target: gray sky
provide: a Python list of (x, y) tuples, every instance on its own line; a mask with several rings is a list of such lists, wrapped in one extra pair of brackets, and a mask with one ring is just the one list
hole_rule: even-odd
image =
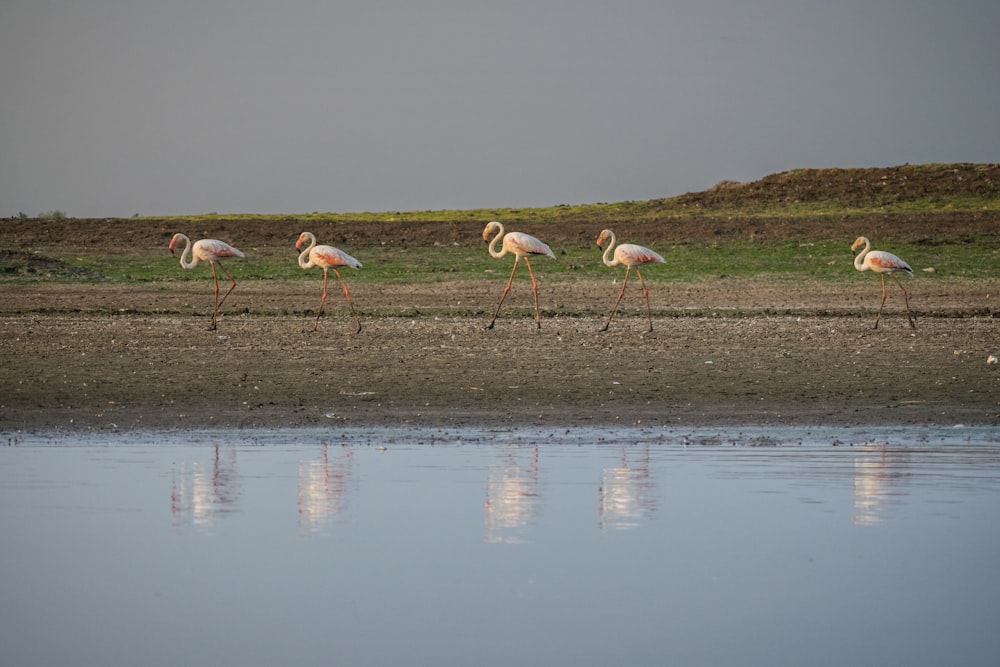
[(281, 0), (0, 0), (0, 216), (56, 210), (78, 217), (218, 213), (303, 213), (540, 206), (659, 198), (705, 189), (724, 179), (745, 181), (792, 168), (890, 166), (905, 162), (1000, 162), (1000, 3), (995, 0), (745, 0), (555, 1)]

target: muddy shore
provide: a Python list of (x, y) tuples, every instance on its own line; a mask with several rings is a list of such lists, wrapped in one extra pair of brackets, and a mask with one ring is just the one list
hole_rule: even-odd
[(603, 315), (546, 316), (536, 331), (528, 305), (515, 299), (493, 330), (485, 330), (486, 313), (454, 317), (362, 314), (363, 330), (356, 335), (346, 310), (334, 308), (313, 333), (311, 315), (224, 314), (216, 331), (207, 330), (209, 311), (191, 315), (134, 313), (33, 313), (0, 315), (0, 431), (68, 429), (151, 429), (211, 426), (244, 428), (350, 424), (481, 425), (665, 424), (682, 426), (756, 424), (1000, 424), (1000, 368), (986, 359), (1000, 352), (1000, 317), (919, 317), (916, 331), (910, 329), (904, 313), (892, 312), (878, 330), (870, 330), (870, 313), (836, 314), (658, 315), (649, 335), (641, 311), (629, 310), (602, 334)]

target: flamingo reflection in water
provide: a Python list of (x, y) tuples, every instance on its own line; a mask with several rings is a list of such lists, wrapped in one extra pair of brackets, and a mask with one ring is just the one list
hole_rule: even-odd
[(486, 494), (484, 523), (485, 531), (484, 541), (491, 543), (519, 543), (524, 541), (522, 533), (531, 520), (537, 515), (539, 495), (539, 450), (537, 446), (531, 449), (530, 458), (526, 463), (517, 456), (524, 450), (518, 449), (511, 449), (506, 452), (503, 464), (491, 465), (486, 486)]
[(332, 457), (329, 444), (323, 443), (320, 458), (301, 461), (299, 465), (297, 489), (297, 507), (300, 532), (304, 534), (317, 534), (329, 519), (347, 508), (350, 484), (353, 478), (352, 455), (351, 449), (346, 446), (334, 447)]
[(177, 522), (185, 518), (195, 525), (203, 528), (211, 525), (218, 516), (235, 510), (240, 500), (239, 476), (236, 465), (236, 450), (231, 448), (222, 449), (216, 444), (211, 465), (207, 466), (198, 461), (181, 463), (179, 468), (174, 468), (171, 493), (171, 512)]
[(901, 480), (906, 480), (906, 475), (902, 472), (907, 466), (907, 462), (902, 460), (907, 454), (905, 449), (893, 453), (885, 442), (868, 442), (852, 449), (855, 456), (853, 476), (854, 504), (854, 524), (872, 526), (884, 523), (887, 506), (904, 494), (898, 489), (892, 488)]
[(598, 516), (601, 529), (630, 529), (638, 526), (640, 520), (655, 513), (657, 509), (657, 503), (652, 491), (656, 488), (650, 472), (650, 450), (647, 444), (636, 460), (629, 461), (629, 450), (623, 447), (621, 453), (621, 466), (604, 468), (599, 492), (599, 505)]

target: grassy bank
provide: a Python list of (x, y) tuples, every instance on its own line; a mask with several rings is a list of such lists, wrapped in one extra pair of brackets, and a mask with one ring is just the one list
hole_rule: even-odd
[(0, 282), (126, 282), (203, 280), (205, 270), (181, 271), (165, 246), (174, 230), (196, 237), (222, 238), (247, 251), (247, 258), (227, 264), (240, 279), (307, 279), (310, 275), (295, 264), (294, 239), (304, 228), (316, 232), (322, 242), (340, 246), (365, 263), (363, 271), (347, 271), (354, 282), (418, 283), (487, 279), (510, 270), (512, 259), (496, 260), (489, 257), (480, 237), (485, 220), (500, 219), (510, 228), (534, 233), (551, 245), (558, 259), (538, 258), (535, 265), (551, 281), (608, 275), (594, 242), (599, 229), (612, 226), (622, 239), (650, 246), (666, 257), (668, 265), (649, 269), (657, 278), (690, 282), (722, 276), (744, 277), (769, 276), (826, 281), (853, 279), (850, 244), (858, 234), (869, 235), (875, 248), (888, 250), (906, 259), (919, 275), (933, 281), (946, 278), (987, 279), (1000, 275), (1000, 165), (966, 164), (933, 164), (874, 169), (803, 169), (779, 173), (751, 183), (720, 183), (707, 191), (658, 200), (549, 207), (368, 213), (318, 213), (290, 215), (236, 214), (89, 220), (0, 220)]
[[(854, 271), (849, 246), (842, 238), (810, 241), (756, 242), (735, 239), (710, 245), (650, 244), (667, 259), (667, 265), (648, 268), (648, 274), (671, 280), (692, 281), (720, 276), (749, 277), (768, 274), (831, 281), (852, 279)], [(437, 282), (455, 280), (494, 279), (496, 274), (509, 271), (514, 260), (509, 256), (498, 261), (487, 254), (484, 243), (443, 247), (367, 247), (354, 252), (365, 266), (360, 272), (345, 268), (344, 276), (359, 282)], [(176, 259), (166, 253), (152, 257), (147, 253), (99, 253), (78, 253), (61, 258), (50, 272), (6, 274), (4, 281), (26, 282), (39, 281), (163, 281), (204, 280), (204, 271), (180, 271)], [(918, 274), (930, 280), (945, 277), (980, 279), (996, 277), (1000, 261), (1000, 239), (983, 237), (979, 242), (936, 245), (895, 243), (890, 250), (906, 259)], [(535, 258), (532, 265), (550, 280), (568, 280), (608, 275), (598, 247), (554, 247), (558, 259)], [(243, 259), (226, 261), (229, 269), (242, 279), (299, 279), (311, 275), (297, 266), (294, 253), (280, 249), (258, 249)]]

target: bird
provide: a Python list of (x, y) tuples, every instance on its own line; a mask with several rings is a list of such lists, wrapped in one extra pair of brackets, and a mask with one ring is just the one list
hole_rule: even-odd
[[(363, 328), (356, 312), (348, 289), (339, 272), (338, 267), (350, 267), (354, 269), (359, 269), (363, 266), (361, 262), (336, 247), (325, 245), (317, 245), (317, 240), (314, 234), (310, 232), (301, 232), (295, 244), (296, 250), (301, 250), (298, 260), (299, 266), (304, 269), (315, 267), (321, 267), (324, 273), (321, 305), (314, 325), (313, 332), (317, 330), (327, 296), (328, 269), (333, 269), (342, 287), (357, 325), (356, 334)], [(303, 251), (303, 246), (308, 243), (307, 247)]]
[[(633, 244), (621, 244), (616, 247), (616, 236), (609, 228), (601, 231), (597, 239), (597, 247), (604, 248), (603, 261), (606, 266), (613, 267), (622, 264), (626, 265), (626, 272), (621, 290), (607, 321), (601, 331), (607, 331), (614, 315), (624, 295), (630, 271), (634, 268), (639, 276), (646, 301), (649, 326), (648, 332), (653, 330), (649, 301), (648, 290), (639, 269), (640, 265), (650, 263), (665, 263), (664, 258), (653, 250), (645, 247)], [(613, 251), (613, 259), (609, 258)], [(603, 247), (606, 242), (608, 247)]]
[[(183, 241), (185, 245), (180, 258), (180, 265), (185, 269), (192, 269), (201, 261), (206, 261), (211, 265), (215, 289), (215, 303), (210, 330), (216, 330), (219, 309), (238, 284), (220, 260), (224, 258), (237, 257), (245, 257), (244, 253), (236, 248), (222, 241), (214, 239), (202, 239), (197, 241), (192, 245), (190, 238), (182, 233), (175, 233), (168, 246), (172, 254), (179, 243)], [(220, 302), (219, 298), (219, 285), (215, 267), (216, 262), (231, 281), (231, 286)], [(193, 256), (189, 262), (185, 260), (189, 253)]]
[[(538, 286), (527, 255), (543, 255), (556, 259), (549, 246), (533, 236), (519, 232), (512, 232), (506, 233), (502, 224), (497, 221), (491, 221), (485, 227), (483, 233), (483, 240), (489, 242), (488, 249), (491, 256), (499, 259), (509, 252), (515, 254), (515, 260), (512, 271), (492, 319), (486, 329), (492, 329), (496, 320), (503, 302), (510, 289), (519, 261), (523, 258), (528, 269), (533, 287), (536, 327), (541, 329), (538, 301)], [(502, 237), (502, 250), (497, 251), (496, 246)], [(490, 234), (495, 232), (495, 236), (489, 241)]]
[(854, 257), (854, 267), (859, 271), (870, 270), (881, 274), (882, 286), (882, 298), (879, 311), (872, 329), (877, 329), (886, 299), (885, 277), (887, 273), (896, 281), (903, 293), (910, 325), (915, 330), (915, 322), (909, 307), (907, 292), (895, 274), (897, 272), (905, 272), (912, 276), (914, 271), (904, 260), (893, 254), (883, 251), (872, 251), (869, 239), (860, 235), (854, 242), (851, 247), (852, 252), (862, 245), (865, 247)]

